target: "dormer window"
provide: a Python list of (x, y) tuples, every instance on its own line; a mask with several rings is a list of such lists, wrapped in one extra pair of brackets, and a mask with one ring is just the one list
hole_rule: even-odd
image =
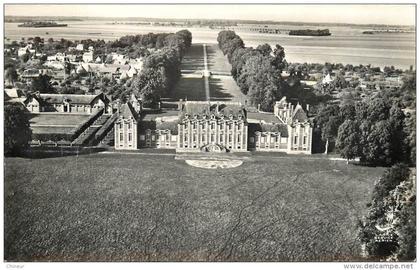
[(233, 115), (231, 113), (229, 116), (230, 121), (231, 120), (233, 119)]

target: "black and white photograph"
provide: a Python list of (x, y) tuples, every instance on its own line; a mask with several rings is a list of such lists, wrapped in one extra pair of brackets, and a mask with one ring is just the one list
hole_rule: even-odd
[[(164, 262), (166, 267), (201, 267), (203, 262), (212, 262), (206, 267), (239, 267), (291, 269), (416, 269), (416, 30), (416, 2), (384, 2), (236, 3), (66, 2), (13, 2), (3, 2), (3, 96), (2, 124), (3, 132), (2, 231), (3, 269), (27, 269), (124, 268), (154, 267)], [(88, 263), (87, 268), (75, 263)]]

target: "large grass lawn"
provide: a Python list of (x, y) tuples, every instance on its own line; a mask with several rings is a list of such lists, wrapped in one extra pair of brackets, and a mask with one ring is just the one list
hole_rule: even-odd
[(116, 153), (41, 159), (6, 158), (5, 166), (5, 261), (15, 261), (50, 260), (55, 261), (95, 261), (190, 260), (299, 261), (359, 260), (360, 247), (356, 237), (356, 222), (364, 214), (374, 182), (384, 169), (347, 165), (343, 162), (297, 157), (250, 156), (241, 167), (222, 170), (208, 170), (188, 166), (183, 160), (176, 160), (170, 155), (141, 155)]

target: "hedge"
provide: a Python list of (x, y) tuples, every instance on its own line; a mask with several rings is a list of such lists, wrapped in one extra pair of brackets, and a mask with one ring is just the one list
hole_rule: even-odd
[(72, 140), (76, 139), (79, 135), (95, 122), (95, 120), (99, 118), (103, 113), (104, 109), (102, 109), (93, 115), (85, 122), (76, 127), (74, 131), (73, 132), (73, 138)]
[(97, 140), (101, 140), (102, 138), (106, 136), (106, 135), (112, 128), (116, 119), (117, 119), (118, 115), (116, 113), (112, 115), (103, 126), (99, 129), (95, 135), (95, 139)]

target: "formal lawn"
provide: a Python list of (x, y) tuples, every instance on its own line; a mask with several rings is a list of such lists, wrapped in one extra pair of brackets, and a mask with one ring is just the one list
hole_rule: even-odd
[(65, 114), (61, 113), (42, 113), (40, 114), (31, 114), (30, 120), (30, 124), (33, 125), (33, 124), (40, 125), (62, 125), (77, 126), (82, 123), (88, 120), (91, 115), (87, 114), (73, 114), (69, 113)]
[(43, 127), (31, 127), (32, 133), (35, 134), (73, 134), (75, 130), (75, 127), (65, 127), (49, 126), (45, 126), (47, 127), (41, 126)]
[(248, 155), (243, 164), (236, 168), (221, 170), (211, 170), (191, 167), (182, 160), (175, 160), (171, 154), (161, 155), (144, 155), (115, 153), (40, 159), (5, 158), (5, 260), (10, 261), (223, 261), (309, 261), (358, 260), (360, 249), (356, 236), (356, 222), (364, 214), (374, 182), (382, 173), (384, 169), (349, 165), (339, 161), (293, 156), (260, 156)]

